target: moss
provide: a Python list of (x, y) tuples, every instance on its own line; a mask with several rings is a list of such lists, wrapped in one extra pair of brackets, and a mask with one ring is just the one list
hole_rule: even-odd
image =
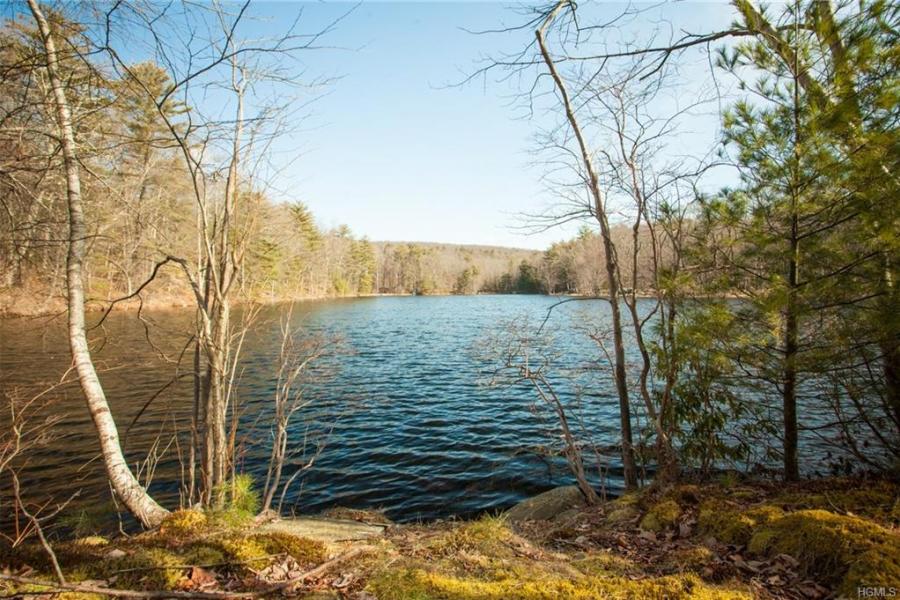
[(251, 538), (243, 537), (226, 537), (218, 541), (219, 546), (225, 554), (226, 559), (244, 563), (248, 563), (259, 562), (267, 558), (269, 554), (261, 544)]
[(55, 592), (51, 582), (50, 587), (33, 584), (22, 584), (0, 583), (0, 597), (7, 598), (26, 598), (30, 597), (41, 598), (47, 597), (59, 600), (105, 600), (109, 597), (107, 595), (82, 592), (70, 591)]
[(669, 553), (665, 562), (664, 567), (681, 572), (688, 571), (699, 571), (713, 562), (716, 556), (710, 549), (704, 546), (693, 546), (689, 547), (676, 549)]
[(504, 519), (497, 517), (483, 517), (478, 520), (460, 525), (437, 537), (428, 544), (427, 549), (433, 553), (440, 555), (447, 555), (462, 552), (475, 552), (500, 556), (507, 556), (511, 551), (506, 544), (513, 536)]
[(705, 535), (711, 535), (723, 543), (737, 545), (746, 545), (750, 540), (756, 527), (781, 517), (784, 513), (780, 508), (768, 505), (761, 505), (741, 512), (734, 504), (721, 500), (711, 500), (701, 504), (698, 516), (698, 530)]
[(609, 503), (612, 507), (620, 508), (628, 506), (637, 506), (641, 500), (641, 494), (638, 492), (630, 492), (622, 495)]
[(887, 482), (866, 482), (854, 484), (867, 486), (848, 489), (835, 488), (818, 490), (814, 487), (811, 492), (791, 492), (782, 494), (775, 499), (773, 503), (790, 510), (805, 509), (822, 509), (872, 518), (890, 524), (900, 524), (900, 510), (898, 510), (898, 487)]
[(750, 488), (745, 488), (739, 489), (730, 490), (728, 496), (733, 499), (738, 500), (751, 500), (755, 499), (759, 497), (759, 493), (755, 490)]
[(872, 548), (859, 555), (852, 563), (839, 587), (840, 591), (849, 596), (864, 587), (896, 588), (900, 577), (900, 545), (895, 538), (893, 541), (873, 544)]
[(665, 500), (652, 506), (640, 521), (640, 527), (645, 530), (657, 532), (670, 528), (674, 526), (681, 514), (681, 509), (675, 500)]
[(306, 564), (323, 562), (327, 559), (327, 550), (324, 544), (319, 541), (279, 532), (252, 535), (250, 539), (258, 544), (269, 554), (287, 553), (300, 563)]
[(101, 536), (88, 536), (86, 537), (79, 538), (71, 542), (75, 545), (98, 547), (109, 545), (109, 541), (105, 538)]
[(166, 518), (160, 526), (159, 531), (160, 535), (167, 537), (183, 537), (195, 535), (203, 531), (208, 525), (208, 518), (203, 512), (196, 510), (179, 510), (171, 513)]
[(210, 544), (202, 543), (198, 543), (189, 545), (181, 550), (181, 554), (184, 564), (188, 564), (194, 566), (208, 566), (224, 564), (227, 561), (225, 555), (221, 548)]
[(613, 525), (623, 523), (634, 520), (635, 518), (639, 516), (640, 512), (636, 507), (628, 506), (613, 510), (606, 515), (605, 520), (608, 523)]
[(857, 586), (895, 586), (900, 579), (900, 536), (872, 522), (856, 517), (839, 515), (823, 510), (803, 510), (783, 516), (758, 529), (752, 536), (748, 548), (751, 552), (771, 556), (784, 553), (796, 558), (805, 574), (825, 583), (837, 586), (839, 592), (854, 596)]
[(249, 525), (253, 518), (254, 514), (228, 508), (217, 510), (210, 510), (206, 513), (210, 527), (227, 530), (232, 529), (239, 529)]
[(608, 551), (600, 551), (602, 552), (593, 553), (582, 559), (573, 562), (571, 565), (584, 574), (590, 576), (606, 575), (615, 574), (621, 575), (636, 572), (637, 568), (633, 561)]
[(607, 502), (604, 506), (606, 513), (604, 518), (605, 522), (611, 525), (615, 525), (627, 522), (635, 519), (640, 515), (639, 505), (641, 497), (639, 493), (633, 492), (625, 494), (611, 501)]
[(30, 594), (45, 596), (50, 595), (47, 593), (54, 589), (52, 586), (54, 582), (51, 577), (43, 577), (39, 576), (32, 576), (32, 579), (49, 582), (46, 586), (34, 583), (30, 584), (22, 584), (10, 581), (0, 581), (0, 591), (4, 598), (13, 598), (26, 597)]
[(103, 561), (93, 569), (93, 577), (106, 579), (117, 575), (116, 586), (120, 588), (135, 589), (168, 590), (176, 589), (183, 578), (184, 572), (183, 563), (180, 558), (168, 551), (161, 548), (142, 548), (132, 554), (120, 558)]
[(674, 500), (680, 505), (688, 504), (690, 505), (694, 505), (698, 504), (703, 496), (702, 490), (699, 486), (691, 484), (687, 484), (685, 485), (680, 485), (675, 487), (666, 494), (666, 498)]
[(694, 575), (673, 576), (632, 580), (620, 577), (593, 577), (571, 578), (557, 577), (509, 578), (493, 581), (489, 581), (451, 576), (418, 568), (402, 568), (383, 572), (370, 582), (369, 589), (381, 600), (551, 600), (562, 598), (573, 600), (595, 600), (599, 598), (638, 599), (666, 598), (670, 600), (694, 599), (707, 600), (732, 600), (753, 598), (747, 592), (740, 590), (728, 590), (704, 584)]

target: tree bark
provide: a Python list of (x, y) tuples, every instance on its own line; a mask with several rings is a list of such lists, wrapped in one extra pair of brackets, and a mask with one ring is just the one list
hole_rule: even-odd
[(123, 455), (116, 425), (92, 361), (85, 326), (83, 269), (87, 231), (82, 203), (78, 158), (70, 109), (59, 73), (59, 62), (54, 37), (47, 20), (36, 0), (27, 0), (30, 10), (38, 26), (47, 59), (47, 70), (52, 89), (61, 142), (66, 178), (69, 224), (67, 267), (68, 328), (70, 348), (81, 387), (97, 432), (108, 477), (114, 491), (131, 513), (146, 527), (157, 526), (169, 512), (154, 501), (133, 475)]
[(786, 310), (784, 347), (785, 351), (783, 399), (784, 441), (783, 447), (784, 457), (784, 476), (787, 481), (795, 481), (799, 480), (798, 455), (798, 430), (796, 396), (798, 340), (798, 319), (796, 301), (798, 274), (799, 244), (797, 238), (797, 217), (796, 212), (792, 215), (792, 236), (790, 241), (789, 280), (788, 300)]

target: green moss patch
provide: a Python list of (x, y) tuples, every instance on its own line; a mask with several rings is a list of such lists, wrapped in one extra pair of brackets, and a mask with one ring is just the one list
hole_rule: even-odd
[(381, 600), (555, 600), (561, 598), (572, 600), (595, 600), (599, 598), (633, 599), (663, 599), (736, 600), (753, 598), (744, 590), (719, 588), (702, 583), (697, 577), (690, 575), (640, 579), (633, 580), (621, 577), (588, 577), (570, 578), (555, 576), (523, 578), (513, 577), (490, 580), (459, 577), (419, 568), (410, 567), (385, 571), (372, 580), (368, 588)]
[(674, 500), (665, 500), (652, 506), (645, 514), (640, 523), (640, 528), (650, 531), (659, 532), (673, 527), (676, 523), (681, 515), (681, 509), (678, 503)]
[(322, 542), (279, 532), (251, 535), (249, 539), (257, 544), (269, 554), (288, 554), (301, 564), (309, 564), (323, 562), (327, 559), (327, 549)]
[(572, 566), (587, 576), (612, 575), (622, 575), (635, 573), (639, 572), (639, 568), (630, 560), (626, 558), (608, 551), (602, 551), (593, 553), (586, 557), (573, 562)]
[(159, 528), (159, 534), (162, 536), (175, 538), (193, 536), (203, 532), (209, 526), (209, 520), (206, 514), (197, 510), (177, 510), (168, 515)]
[(742, 510), (732, 503), (722, 500), (710, 500), (701, 504), (698, 516), (698, 529), (701, 534), (712, 536), (722, 543), (737, 545), (746, 545), (750, 540), (756, 528), (773, 520), (781, 517), (785, 513), (779, 508), (774, 506), (762, 505), (748, 509)]
[(181, 559), (174, 554), (161, 548), (142, 548), (132, 554), (116, 559), (107, 559), (89, 570), (92, 578), (105, 579), (116, 577), (116, 587), (128, 589), (171, 590), (178, 588), (179, 584), (183, 579), (185, 570)]
[(815, 579), (836, 586), (843, 594), (854, 595), (858, 587), (896, 586), (900, 579), (900, 536), (895, 532), (882, 527), (875, 523), (856, 517), (835, 514), (825, 510), (804, 510), (788, 514), (757, 529), (750, 540), (748, 548), (753, 553), (770, 556), (788, 554), (799, 560), (804, 573)]
[(884, 481), (862, 482), (853, 482), (847, 481), (842, 488), (836, 485), (829, 489), (812, 484), (810, 490), (786, 492), (773, 499), (772, 503), (787, 510), (822, 509), (837, 513), (868, 517), (889, 525), (900, 525), (900, 493), (896, 485)]
[(507, 543), (515, 536), (507, 526), (505, 521), (498, 517), (483, 517), (478, 520), (456, 526), (433, 539), (427, 544), (427, 550), (436, 555), (449, 555), (462, 552), (471, 553), (487, 554), (500, 557), (510, 556), (512, 552)]

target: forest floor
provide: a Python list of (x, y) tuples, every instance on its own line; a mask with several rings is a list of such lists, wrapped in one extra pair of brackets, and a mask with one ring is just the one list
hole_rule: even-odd
[(520, 519), (514, 512), (475, 520), (395, 525), (371, 511), (336, 510), (330, 516), (347, 525), (347, 538), (336, 528), (312, 531), (309, 538), (293, 535), (290, 518), (270, 524), (231, 525), (194, 511), (176, 511), (159, 529), (128, 538), (92, 537), (52, 544), (69, 588), (56, 583), (47, 553), (37, 544), (0, 552), (0, 596), (81, 599), (107, 596), (220, 598), (281, 597), (360, 600), (416, 600), (687, 599), (858, 598), (895, 597), (900, 591), (900, 485), (882, 480), (823, 479), (791, 485), (729, 481), (680, 485), (661, 493), (651, 489), (597, 505), (564, 509), (547, 519)]

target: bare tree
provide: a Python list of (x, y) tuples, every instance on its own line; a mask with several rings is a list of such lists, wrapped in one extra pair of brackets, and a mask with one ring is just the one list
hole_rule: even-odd
[(87, 230), (82, 203), (79, 159), (69, 103), (59, 73), (59, 64), (55, 37), (50, 24), (36, 0), (27, 0), (30, 10), (38, 26), (46, 54), (48, 79), (51, 83), (66, 176), (69, 222), (67, 266), (68, 329), (70, 348), (81, 387), (97, 432), (108, 477), (116, 494), (132, 514), (145, 526), (155, 526), (168, 514), (138, 482), (124, 458), (116, 425), (92, 361), (85, 325), (83, 270)]
[[(525, 384), (533, 390), (540, 402), (537, 406), (543, 405), (551, 410), (559, 427), (559, 432), (562, 442), (562, 453), (580, 491), (589, 505), (599, 502), (598, 494), (590, 482), (584, 456), (585, 439), (576, 431), (581, 420), (570, 414), (574, 407), (569, 406), (557, 390), (557, 382), (553, 379), (555, 353), (550, 350), (552, 340), (545, 332), (529, 333), (531, 328), (527, 322), (512, 321), (485, 342), (481, 348), (487, 361), (497, 365), (489, 381), (489, 385), (515, 386)], [(599, 453), (593, 448), (599, 464)]]
[(593, 201), (593, 215), (599, 224), (604, 247), (604, 259), (607, 277), (608, 297), (611, 313), (613, 334), (614, 377), (619, 400), (619, 408), (622, 443), (623, 472), (626, 488), (637, 487), (637, 474), (635, 466), (631, 425), (631, 409), (627, 378), (622, 321), (619, 298), (621, 284), (616, 251), (612, 241), (608, 213), (598, 174), (594, 166), (593, 153), (589, 147), (567, 87), (558, 70), (546, 42), (546, 35), (562, 11), (575, 8), (569, 0), (562, 0), (548, 12), (535, 33), (541, 56), (551, 76), (568, 123), (577, 141), (580, 158), (586, 177), (586, 184)]
[[(674, 241), (686, 213), (683, 196), (712, 163), (702, 153), (692, 161), (667, 159), (665, 147), (674, 142), (679, 124), (700, 104), (701, 93), (685, 105), (665, 97), (668, 86), (666, 58), (657, 61), (643, 53), (627, 51), (599, 58), (583, 56), (584, 48), (607, 45), (602, 36), (617, 25), (642, 13), (644, 9), (628, 8), (604, 23), (583, 23), (573, 2), (565, 0), (529, 10), (531, 20), (506, 32), (536, 26), (535, 42), (517, 53), (494, 60), (476, 74), (499, 68), (505, 72), (501, 80), (535, 68), (539, 70), (523, 95), (530, 115), (538, 107), (560, 115), (563, 122), (541, 133), (538, 152), (547, 154), (545, 182), (562, 200), (544, 214), (529, 215), (533, 228), (544, 229), (571, 221), (592, 220), (599, 226), (600, 258), (605, 275), (604, 298), (610, 306), (609, 336), (602, 336), (604, 355), (609, 358), (619, 403), (625, 485), (637, 485), (632, 439), (633, 394), (639, 398), (656, 440), (660, 483), (673, 478), (677, 468), (670, 417), (674, 372), (669, 372), (669, 393), (656, 394), (653, 352), (659, 346), (657, 337), (649, 332), (660, 318), (659, 309), (665, 299), (672, 318), (676, 297), (666, 292), (670, 271), (683, 247)], [(630, 339), (638, 350), (637, 373), (632, 389), (625, 346)], [(541, 79), (552, 81), (552, 91), (546, 92)], [(582, 291), (594, 296), (600, 292), (591, 289)], [(670, 219), (664, 227), (656, 221)], [(627, 230), (622, 220), (631, 220)]]
[[(247, 114), (248, 97), (267, 84), (300, 85), (287, 65), (294, 52), (312, 49), (340, 18), (314, 34), (298, 34), (293, 23), (283, 36), (242, 42), (236, 34), (250, 2), (244, 2), (233, 12), (218, 4), (206, 8), (186, 7), (195, 19), (206, 20), (213, 39), (199, 39), (196, 29), (189, 29), (182, 38), (163, 31), (166, 13), (139, 4), (119, 3), (104, 13), (107, 30), (104, 45), (116, 69), (127, 74), (140, 85), (140, 79), (114, 46), (113, 26), (118, 12), (128, 24), (134, 20), (149, 33), (173, 84), (159, 97), (148, 86), (143, 86), (183, 157), (195, 202), (197, 229), (197, 259), (193, 270), (185, 257), (169, 257), (165, 260), (178, 263), (189, 282), (197, 304), (194, 409), (189, 492), (192, 498), (196, 490), (202, 502), (220, 505), (224, 500), (232, 456), (226, 418), (233, 398), (238, 344), (242, 334), (231, 322), (232, 301), (241, 288), (240, 280), (265, 182), (263, 178), (266, 152), (277, 137), (291, 131), (291, 120), (297, 118), (294, 97), (273, 99), (255, 95), (252, 114)], [(186, 123), (164, 109), (171, 98), (178, 95), (189, 105), (196, 85), (205, 90), (219, 85), (216, 76), (228, 77), (223, 87), (232, 98), (233, 118), (204, 117), (196, 110), (185, 115)], [(194, 486), (196, 452), (201, 453), (200, 485)], [(216, 153), (225, 155), (224, 166), (216, 163)], [(312, 81), (312, 87), (324, 85), (328, 80)], [(224, 177), (224, 185), (216, 184)]]
[(280, 324), (281, 339), (274, 397), (274, 411), (272, 427), (272, 446), (263, 493), (262, 512), (269, 512), (277, 492), (282, 486), (282, 476), (285, 462), (291, 454), (288, 450), (289, 427), (295, 414), (309, 407), (313, 400), (306, 395), (306, 386), (313, 378), (311, 371), (321, 359), (335, 352), (338, 340), (321, 337), (305, 335), (302, 327), (296, 327), (292, 324), (293, 304), (289, 309), (282, 315)]

